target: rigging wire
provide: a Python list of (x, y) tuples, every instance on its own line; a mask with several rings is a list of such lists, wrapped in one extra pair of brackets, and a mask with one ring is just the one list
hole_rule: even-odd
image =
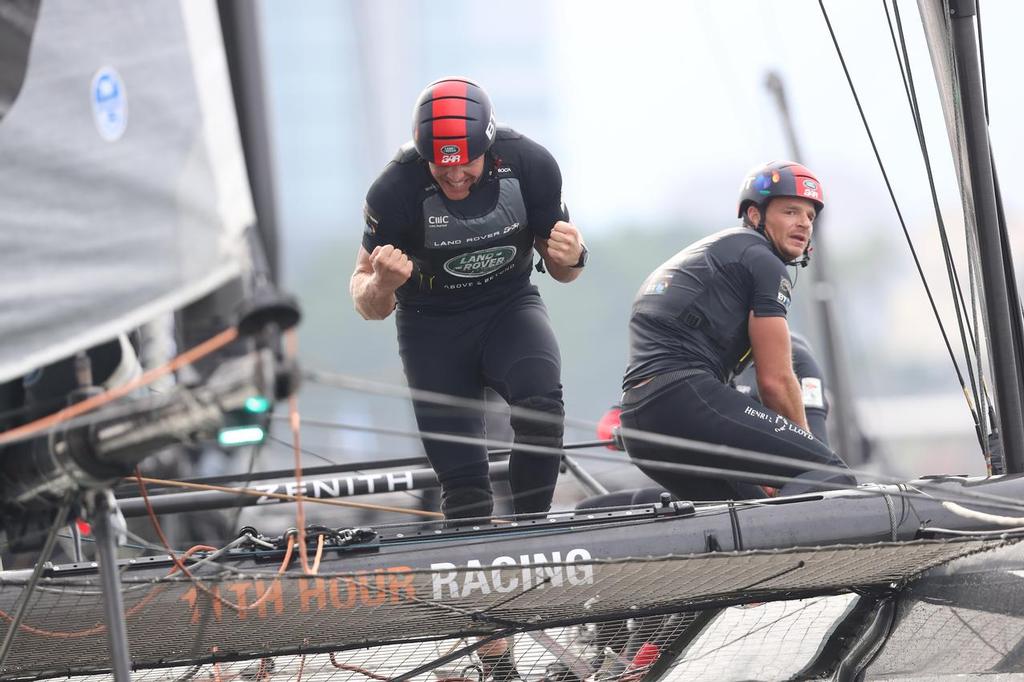
[(214, 485), (138, 476), (136, 480), (148, 485), (157, 485), (170, 488), (179, 488), (187, 490), (220, 492), (246, 496), (264, 497), (289, 502), (304, 502), (343, 507), (408, 514), (434, 518), (443, 518), (442, 513), (415, 509), (389, 506), (343, 500), (308, 497), (304, 495), (293, 495), (249, 488)]
[[(807, 471), (839, 474), (848, 473), (866, 480), (871, 479), (885, 483), (898, 484), (904, 482), (892, 477), (884, 477), (873, 471), (852, 469), (809, 462), (795, 458), (758, 452), (638, 430), (624, 430), (630, 437), (654, 444), (677, 448), (712, 452), (759, 464), (791, 466), (796, 465)], [(334, 386), (354, 387), (358, 390), (376, 394), (403, 397), (415, 396), (416, 400), (444, 405), (471, 406), (484, 410), (488, 409), (488, 404), (481, 401), (413, 389), (323, 372), (308, 372), (310, 382)], [(452, 442), (484, 444), (489, 447), (494, 445), (493, 441), (479, 438), (399, 429), (342, 424), (330, 424), (334, 428), (338, 428), (412, 438), (424, 438)], [(958, 499), (972, 499), (1015, 508), (1024, 506), (1021, 500), (967, 490), (958, 492)], [(526, 444), (521, 444), (522, 451), (559, 456), (563, 453), (559, 449)], [(733, 478), (738, 474), (761, 477), (762, 475), (747, 471), (718, 469)], [(588, 424), (592, 429), (595, 423), (577, 419), (570, 419), (576, 425)], [(601, 460), (601, 455), (581, 453), (577, 456)], [(659, 466), (667, 468), (680, 465), (660, 461)], [(604, 458), (622, 462), (621, 455)], [(524, 413), (533, 416), (533, 412), (528, 410)], [(329, 425), (319, 421), (316, 425)], [(677, 469), (681, 471), (693, 471), (688, 469)], [(844, 488), (857, 489), (851, 485)]]
[[(884, 7), (897, 62), (903, 77), (904, 87), (922, 156), (935, 215), (961, 341), (973, 398), (972, 414), (975, 422), (975, 430), (982, 453), (986, 455), (986, 461), (990, 461), (987, 454), (989, 450), (982, 425), (983, 413), (979, 414), (977, 407), (985, 404), (979, 391), (983, 390), (987, 392), (981, 372), (981, 359), (974, 356), (972, 352), (977, 340), (966, 316), (967, 307), (959, 279), (938, 197), (934, 174), (924, 133), (924, 129), (902, 22), (897, 2), (893, 1), (893, 12), (896, 22), (895, 31), (887, 2), (883, 0)], [(896, 30), (898, 30), (899, 38), (897, 46)]]
[(980, 66), (983, 101), (986, 123), (989, 123), (989, 107), (984, 45), (981, 16), (981, 6), (983, 3), (979, 1), (975, 3), (975, 19), (979, 50)]
[[(137, 466), (135, 472), (141, 495), (146, 502), (148, 515), (155, 531), (174, 565), (172, 572), (179, 570), (190, 580), (197, 590), (202, 592), (219, 604), (225, 605), (237, 612), (243, 613), (256, 607), (271, 595), (271, 589), (267, 588), (262, 595), (251, 604), (237, 604), (221, 596), (218, 590), (207, 587), (199, 577), (192, 573), (184, 562), (188, 555), (184, 558), (180, 557), (172, 550), (160, 523), (149, 501), (144, 480)], [(284, 574), (289, 566), (295, 543), (294, 535), (289, 535), (286, 551), (277, 574)]]
[[(1023, 509), (1024, 504), (1018, 500), (969, 490), (946, 490), (923, 483), (916, 484), (920, 489), (895, 491), (886, 489), (826, 482), (821, 487), (833, 490), (855, 491), (869, 495), (901, 497), (911, 500), (926, 497), (930, 499), (980, 504), (1007, 509)], [(282, 493), (270, 493), (260, 490), (243, 489), (148, 478), (143, 478), (144, 483), (198, 490), (211, 490), (242, 495), (265, 496), (286, 501), (293, 501), (298, 497), (302, 497), (305, 502), (404, 513), (434, 518), (442, 518), (441, 513), (338, 500), (295, 496)], [(685, 473), (718, 478), (728, 478), (756, 482), (783, 484), (800, 479), (794, 476), (749, 473), (725, 468), (656, 461), (638, 460), (647, 466)], [(623, 456), (610, 454), (581, 452), (580, 456), (585, 459), (623, 464)], [(559, 453), (557, 449), (536, 447), (554, 454)], [(738, 458), (744, 451), (727, 451)], [(894, 480), (887, 483), (898, 485), (902, 483)]]
[[(303, 447), (300, 452), (307, 454), (334, 465), (341, 465), (341, 463)], [(423, 498), (408, 490), (394, 491), (403, 493), (407, 495), (418, 502), (423, 503)], [(292, 446), (292, 443), (268, 435), (267, 438), (280, 444)], [(359, 475), (367, 475), (365, 469), (360, 468), (358, 469), (351, 469), (350, 472)], [(424, 458), (422, 461), (423, 466), (429, 466), (429, 464)], [(312, 475), (318, 475), (311, 470), (307, 470), (307, 473), (312, 473)], [(382, 464), (388, 464), (387, 460), (379, 463)], [(309, 420), (304, 420), (304, 423), (308, 424)], [(248, 487), (248, 483), (244, 487)]]
[[(912, 255), (916, 267), (948, 353), (962, 390), (966, 398), (968, 391), (963, 375), (957, 361), (919, 258), (897, 200), (865, 113), (859, 98), (836, 35), (824, 4), (824, 0), (818, 0), (819, 5), (855, 102), (883, 178)], [(977, 429), (980, 431), (980, 422), (976, 409), (967, 402)]]
[[(250, 486), (252, 481), (252, 477), (255, 472), (255, 468), (256, 462), (262, 450), (263, 444), (259, 443), (251, 448), (250, 459), (247, 472), (241, 486), (246, 488)], [(239, 526), (243, 510), (241, 506), (235, 509), (229, 528), (237, 529)]]

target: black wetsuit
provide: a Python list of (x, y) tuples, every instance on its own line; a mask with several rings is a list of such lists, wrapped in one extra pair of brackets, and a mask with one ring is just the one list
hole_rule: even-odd
[[(823, 372), (808, 342), (802, 335), (791, 331), (792, 362), (794, 373), (800, 383), (804, 409), (811, 432), (817, 439), (826, 445), (830, 445), (827, 430), (827, 420), (829, 409)], [(735, 377), (732, 383), (736, 390), (760, 402), (756, 379), (756, 367), (752, 364)]]
[[(630, 323), (630, 359), (623, 382), (622, 419), (626, 449), (646, 474), (681, 498), (715, 498), (742, 497), (734, 481), (756, 482), (765, 475), (800, 479), (783, 486), (784, 495), (819, 488), (822, 480), (845, 485), (856, 484), (849, 474), (824, 474), (806, 465), (846, 466), (824, 443), (774, 411), (728, 385), (751, 362), (748, 316), (786, 316), (791, 298), (792, 283), (785, 265), (766, 238), (754, 230), (743, 227), (723, 230), (679, 252), (646, 278), (634, 302)], [(791, 463), (770, 463), (723, 455), (713, 457), (663, 444), (654, 444), (630, 434), (629, 429), (718, 444), (791, 458)], [(720, 469), (730, 473), (697, 473), (658, 467), (658, 462)]]
[[(828, 446), (827, 422), (829, 407), (823, 373), (808, 342), (799, 334), (791, 332), (793, 368), (801, 387), (805, 410), (811, 431), (818, 440)], [(686, 479), (689, 494), (685, 497), (690, 500), (714, 500), (731, 498), (735, 495), (743, 499), (753, 499), (762, 497), (766, 494), (758, 485), (741, 482), (728, 483), (718, 480), (710, 480), (695, 476)], [(585, 499), (577, 505), (577, 509), (586, 509), (656, 503), (666, 491), (662, 486), (619, 490)], [(760, 402), (756, 382), (756, 368), (752, 363), (736, 376), (732, 384), (735, 390)]]
[[(514, 443), (561, 448), (563, 409), (559, 351), (544, 304), (530, 278), (535, 237), (548, 238), (555, 222), (569, 219), (561, 200), (561, 177), (556, 161), (544, 148), (509, 128), (500, 128), (485, 161), (485, 173), (463, 201), (447, 199), (410, 143), (403, 147), (367, 193), (363, 247), (370, 253), (377, 245), (394, 244), (414, 260), (414, 275), (396, 292), (398, 343), (409, 387), (482, 402), (486, 386), (493, 388), (513, 407), (549, 415), (545, 418), (512, 415)], [(426, 453), (442, 485), (442, 507), (448, 519), (489, 515), (493, 508), (486, 449), (483, 444), (445, 442), (428, 438), (432, 432), (482, 439), (485, 434), (483, 409), (477, 407), (439, 405), (422, 399), (413, 402)], [(547, 511), (550, 505), (560, 462), (557, 455), (528, 453), (514, 446), (509, 472), (516, 513)]]

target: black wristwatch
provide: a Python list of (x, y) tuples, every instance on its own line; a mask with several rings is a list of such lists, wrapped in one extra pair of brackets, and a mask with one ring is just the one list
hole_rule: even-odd
[(585, 244), (581, 244), (581, 253), (577, 263), (570, 267), (578, 269), (586, 266), (588, 260), (588, 256), (589, 252)]

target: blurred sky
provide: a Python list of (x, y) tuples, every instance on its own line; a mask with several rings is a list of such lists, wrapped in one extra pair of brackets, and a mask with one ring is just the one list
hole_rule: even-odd
[[(860, 253), (861, 269), (855, 282), (840, 281), (840, 314), (853, 351), (933, 362), (948, 379), (948, 391), (958, 389), (880, 171), (817, 2), (601, 0), (306, 0), (299, 5), (281, 0), (261, 0), (268, 81), (277, 157), (286, 279), (300, 281), (313, 257), (337, 246), (345, 256), (334, 281), (317, 283), (337, 290), (341, 308), (362, 230), (361, 211), (365, 190), (409, 134), (412, 104), (425, 84), (444, 75), (469, 75), (489, 91), (499, 118), (550, 148), (561, 165), (565, 200), (584, 235), (705, 225), (708, 232), (734, 224), (737, 187), (749, 168), (761, 162), (790, 156), (777, 108), (764, 82), (769, 71), (782, 76), (807, 163), (825, 184), (827, 207), (818, 229), (837, 260)], [(829, 0), (825, 4), (901, 209), (948, 325), (954, 325), (930, 194), (883, 3)], [(993, 146), (1013, 240), (1024, 208), (1017, 188), (1024, 182), (1024, 168), (1016, 160), (1024, 146), (1019, 119), (1024, 103), (1019, 74), (1024, 1), (982, 0), (981, 9)], [(942, 208), (955, 248), (962, 250), (962, 216), (950, 149), (916, 2), (899, 3)], [(858, 393), (870, 393), (870, 367), (855, 367)], [(652, 267), (672, 254), (651, 254)]]
[[(264, 13), (284, 184), (307, 171), (328, 202), (341, 191), (322, 183), (355, 183), (344, 189), (359, 197), (399, 144), (408, 139), (411, 106), (421, 88), (431, 79), (457, 73), (475, 78), (489, 90), (500, 118), (539, 140), (555, 153), (563, 170), (567, 200), (582, 228), (599, 232), (626, 223), (669, 223), (683, 215), (718, 223), (729, 220), (738, 179), (756, 162), (790, 155), (776, 110), (763, 82), (768, 70), (783, 76), (808, 162), (822, 177), (829, 191), (829, 216), (838, 240), (878, 227), (893, 229), (894, 213), (817, 3), (809, 0), (692, 2), (570, 0), (479, 3), (471, 0), (311, 0), (297, 7), (282, 0), (264, 0)], [(907, 219), (926, 222), (931, 212), (925, 178), (882, 2), (833, 2), (825, 3)], [(1024, 21), (1024, 2), (990, 0), (982, 3), (993, 139), (1005, 188), (1015, 187), (1016, 169), (1009, 162), (1021, 148), (1021, 130), (1016, 121), (1024, 101), (1016, 81), (1020, 53), (1016, 30)], [(948, 149), (916, 4), (900, 4), (914, 74), (945, 201), (955, 205)], [(332, 226), (357, 223), (359, 207), (346, 204)], [(1006, 199), (1011, 214), (1021, 212), (1018, 198), (1010, 191)], [(310, 232), (326, 227), (313, 220)]]
[[(584, 234), (706, 223), (709, 231), (734, 223), (736, 188), (748, 169), (759, 162), (790, 155), (777, 110), (763, 82), (771, 70), (783, 77), (807, 163), (825, 183), (828, 206), (819, 230), (837, 253), (881, 246), (878, 277), (890, 283), (888, 316), (918, 322), (930, 315), (893, 207), (817, 3), (810, 0), (696, 2), (567, 0), (478, 3), (474, 0), (306, 0), (299, 8), (283, 0), (263, 0), (268, 80), (274, 122), (288, 271), (301, 270), (305, 259), (338, 242), (358, 248), (364, 192), (400, 144), (409, 139), (411, 105), (426, 82), (448, 74), (473, 76), (489, 90), (499, 117), (551, 148), (562, 165), (565, 199)], [(945, 280), (930, 193), (882, 2), (832, 2), (826, 6), (900, 206), (930, 279)], [(1015, 0), (985, 0), (982, 15), (993, 144), (1011, 225), (1024, 211), (1017, 188), (1024, 182), (1024, 166), (1014, 162), (1022, 149), (1019, 26), (1024, 25), (1024, 4)], [(943, 211), (951, 228), (962, 224), (953, 165), (916, 3), (899, 4)], [(938, 356), (945, 352), (940, 343), (929, 343), (920, 352)], [(918, 343), (911, 335), (893, 334), (893, 343)]]

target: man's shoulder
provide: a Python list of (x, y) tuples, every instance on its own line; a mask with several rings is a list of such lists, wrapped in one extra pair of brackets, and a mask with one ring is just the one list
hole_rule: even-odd
[(418, 155), (410, 143), (401, 147), (395, 156), (385, 167), (373, 182), (367, 194), (367, 201), (372, 204), (384, 200), (388, 201), (405, 200), (412, 201), (423, 192), (428, 190), (432, 185), (429, 175), (420, 161)]
[(738, 260), (744, 260), (750, 258), (761, 260), (763, 256), (770, 256), (771, 260), (778, 261), (780, 268), (784, 269), (785, 267), (781, 260), (776, 256), (767, 238), (758, 232), (748, 227), (735, 227), (722, 230), (708, 237), (709, 249), (713, 250), (718, 256)]
[(744, 227), (734, 227), (723, 229), (709, 235), (691, 245), (687, 250), (696, 249), (709, 252), (719, 259), (740, 259), (748, 249), (762, 247), (767, 248), (767, 240), (754, 230)]
[(550, 152), (543, 146), (525, 135), (508, 126), (498, 126), (495, 139), (492, 148), (492, 153), (503, 162), (513, 166), (528, 167), (535, 164), (539, 161), (554, 163), (554, 159)]

